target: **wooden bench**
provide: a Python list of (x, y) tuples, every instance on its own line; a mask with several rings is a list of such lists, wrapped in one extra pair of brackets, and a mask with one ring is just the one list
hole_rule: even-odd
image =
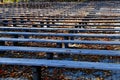
[[(110, 50), (106, 49), (104, 50), (96, 49), (92, 49), (86, 48), (88, 49), (76, 48), (72, 48), (68, 47), (68, 44), (73, 44), (90, 45), (94, 45), (97, 47), (96, 45), (105, 46), (120, 46), (120, 31), (119, 27), (120, 25), (118, 24), (120, 19), (119, 15), (114, 15), (110, 16), (105, 14), (106, 15), (99, 15), (95, 14), (98, 12), (102, 13), (103, 12), (98, 10), (103, 6), (101, 5), (98, 7), (94, 6), (91, 2), (91, 8), (92, 6), (97, 10), (90, 10), (88, 15), (84, 16), (67, 16), (69, 15), (61, 16), (63, 15), (57, 16), (52, 16), (46, 15), (46, 11), (43, 11), (44, 14), (45, 12), (45, 16), (41, 16), (35, 15), (37, 16), (31, 15), (27, 15), (27, 12), (22, 14), (26, 16), (15, 16), (18, 14), (17, 10), (12, 13), (11, 15), (7, 15), (7, 11), (6, 13), (6, 17), (2, 18), (0, 18), (1, 23), (6, 25), (6, 27), (1, 25), (0, 30), (0, 54), (4, 54), (6, 52), (20, 52), (25, 54), (30, 53), (37, 54), (41, 52), (46, 53), (47, 57), (48, 58), (41, 59), (21, 58), (13, 58), (7, 57), (9, 58), (1, 57), (0, 60), (0, 64), (13, 65), (23, 65), (34, 67), (37, 69), (36, 73), (40, 73), (41, 66), (69, 68), (84, 69), (106, 70), (111, 71), (119, 71), (120, 69), (119, 59), (118, 58), (118, 63), (105, 63), (100, 61), (98, 62), (83, 61), (65, 60), (55, 60), (53, 57), (53, 53), (58, 54), (76, 55), (99, 56), (120, 57), (120, 50)], [(71, 11), (75, 8), (86, 8), (88, 3), (83, 4), (85, 5), (80, 5), (80, 3), (71, 6), (67, 6), (66, 2), (60, 9), (64, 7), (66, 7), (62, 10), (60, 10), (59, 15), (60, 13), (64, 15), (64, 13)], [(33, 47), (26, 45), (16, 44), (21, 42), (24, 44), (28, 42), (39, 43), (55, 43), (58, 45), (55, 47), (47, 47), (41, 46), (43, 47), (37, 47), (33, 45), (35, 47)], [(101, 41), (95, 40), (79, 40), (78, 38), (105, 38), (111, 39), (111, 41), (107, 40), (105, 41), (99, 40)], [(48, 28), (41, 28), (33, 26), (29, 28), (28, 29), (29, 25), (34, 25), (33, 23), (25, 23), (27, 22), (35, 22), (35, 26), (36, 25), (43, 26), (51, 26)], [(63, 39), (64, 40), (46, 39), (42, 39), (39, 37), (62, 37)], [(97, 29), (91, 28), (94, 26), (102, 26), (108, 27), (110, 28), (102, 29)], [(89, 26), (90, 29), (77, 27), (78, 28), (69, 28), (69, 26), (74, 26), (72, 27), (79, 26)], [(67, 33), (56, 33), (53, 31), (58, 31), (56, 30), (70, 31)], [(14, 25), (28, 25), (28, 27), (18, 27)], [(14, 44), (12, 45), (6, 45), (5, 42), (11, 42)], [(93, 33), (88, 33), (93, 31), (97, 32), (101, 32), (103, 34)], [(114, 32), (114, 34), (110, 34), (110, 33), (105, 34), (104, 32)], [(8, 24), (13, 25), (15, 26), (13, 27), (9, 27)], [(31, 36), (37, 36), (37, 38), (31, 38)], [(65, 44), (65, 47), (62, 47), (61, 44)], [(36, 14), (40, 13), (38, 12), (40, 11), (36, 10)], [(67, 28), (63, 28), (63, 27), (63, 26), (67, 26)], [(57, 28), (61, 25), (62, 28)], [(59, 10), (57, 7), (53, 8)], [(94, 24), (88, 24), (92, 22)], [(21, 38), (19, 36), (25, 36)], [(61, 24), (56, 24), (58, 23), (63, 23)], [(73, 24), (68, 24), (70, 23), (75, 23)], [(33, 11), (32, 15), (35, 12)], [(102, 24), (102, 23), (106, 23), (107, 24)], [(108, 24), (108, 23), (112, 23), (113, 24)], [(55, 28), (50, 28), (50, 27), (54, 27)], [(117, 27), (119, 28), (117, 30), (116, 26)], [(23, 12), (26, 10), (25, 8)], [(83, 9), (80, 9), (77, 11), (81, 10)], [(14, 16), (13, 14), (17, 14)], [(83, 24), (85, 23), (89, 23), (87, 24)], [(87, 10), (83, 10), (86, 11), (87, 13)], [(111, 10), (110, 13), (112, 14)], [(98, 24), (93, 25), (96, 23)], [(26, 6), (23, 4), (22, 4), (22, 5)], [(81, 32), (84, 31), (84, 33)], [(74, 38), (78, 37), (77, 38), (77, 39)], [(108, 4), (110, 3), (105, 3)], [(93, 4), (96, 5), (98, 4)], [(80, 12), (75, 12), (78, 13)]]

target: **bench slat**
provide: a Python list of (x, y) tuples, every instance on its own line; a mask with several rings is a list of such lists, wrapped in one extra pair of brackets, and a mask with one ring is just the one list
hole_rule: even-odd
[(119, 27), (118, 29), (88, 29), (74, 28), (35, 28), (31, 27), (33, 28), (23, 27), (6, 27), (2, 26), (4, 27), (0, 27), (0, 30), (70, 30), (75, 31), (73, 30), (82, 31), (120, 31)]
[[(20, 21), (27, 22), (45, 22), (43, 23), (48, 22), (61, 23), (120, 23), (120, 21), (79, 21), (75, 20), (71, 21), (57, 21), (51, 20), (53, 21), (49, 20), (29, 20), (31, 21), (25, 20), (16, 20), (16, 22), (22, 22)], [(0, 19), (0, 21), (4, 21), (5, 20), (9, 21), (13, 21), (12, 18), (10, 19)]]
[(98, 45), (96, 44), (105, 45), (120, 45), (120, 41), (94, 41), (80, 40), (59, 40), (45, 39), (31, 39), (17, 38), (6, 38), (2, 37), (1, 39), (0, 37), (0, 41), (6, 41), (19, 42), (39, 42), (46, 43), (44, 42), (51, 43), (70, 43), (83, 44), (91, 44), (96, 45), (94, 44)]
[(33, 36), (31, 35), (38, 36), (53, 36), (60, 37), (58, 36), (63, 37), (91, 37), (104, 38), (109, 38), (120, 39), (120, 34), (76, 34), (72, 33), (74, 34), (70, 33), (69, 34), (59, 33), (42, 33), (28, 32), (0, 32), (0, 34), (4, 35), (2, 34), (11, 35), (29, 35)]
[(80, 68), (89, 69), (93, 69), (108, 70), (120, 70), (120, 64), (110, 63), (104, 63), (90, 62), (85, 62), (79, 61), (81, 62), (76, 61), (72, 61), (58, 60), (52, 60), (38, 59), (28, 59), (14, 58), (0, 58), (0, 64), (15, 65), (20, 65), (35, 66), (43, 66), (58, 67), (73, 68)]
[(64, 54), (62, 53), (69, 54), (76, 54), (91, 55), (101, 55), (116, 56), (120, 56), (120, 50), (103, 50), (89, 49), (75, 49), (61, 48), (52, 48), (38, 47), (26, 47), (12, 46), (0, 46), (0, 51), (17, 51), (32, 52), (42, 52), (55, 53)]
[[(90, 26), (94, 27), (99, 26), (103, 26), (116, 27), (120, 27), (120, 24), (90, 24), (92, 25), (88, 24), (67, 24), (61, 23), (63, 24), (59, 23), (61, 24), (57, 23), (59, 24), (47, 24), (33, 23), (6, 23), (4, 24), (14, 25), (12, 24), (19, 25), (34, 25), (47, 26), (53, 27), (60, 26), (87, 26), (92, 27)], [(3, 23), (2, 22), (2, 24), (3, 24)]]
[[(50, 16), (46, 18), (43, 16), (41, 17), (43, 18), (37, 17), (5, 17), (8, 19), (14, 18), (19, 19), (40, 19), (45, 20), (43, 19), (47, 20), (45, 19), (54, 20), (120, 20), (119, 16), (118, 18), (51, 18)], [(1, 19), (2, 19), (2, 18), (1, 17)], [(4, 19), (4, 18), (3, 17), (3, 19)]]
[[(22, 14), (21, 13), (18, 13), (19, 15), (16, 16), (16, 15), (7, 15), (7, 17), (41, 17), (42, 18), (42, 17), (56, 17), (56, 16), (49, 15), (49, 16), (45, 15), (44, 16), (38, 16), (38, 15), (37, 16), (36, 15), (34, 16), (34, 15), (26, 15), (31, 13), (22, 13)], [(101, 15), (96, 15), (95, 13), (94, 16), (93, 16), (93, 14), (92, 15), (93, 17), (104, 18), (104, 17), (109, 17), (110, 19), (111, 17), (118, 18), (119, 17), (119, 15), (106, 15), (104, 14), (104, 15), (101, 14)], [(69, 16), (68, 15), (64, 17), (69, 17), (69, 18), (75, 17), (75, 16), (70, 16), (70, 15)], [(76, 16), (76, 17), (82, 18), (83, 16), (82, 15)], [(120, 12), (117, 9), (116, 11)], [(16, 11), (16, 14), (18, 11)], [(19, 16), (22, 15), (22, 16)], [(24, 15), (23, 14), (24, 14)]]

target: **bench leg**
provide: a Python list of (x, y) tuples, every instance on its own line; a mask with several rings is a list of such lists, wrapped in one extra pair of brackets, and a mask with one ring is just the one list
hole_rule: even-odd
[[(15, 46), (18, 46), (19, 45), (18, 42), (13, 42), (14, 47)], [(12, 37), (17, 38), (18, 38), (18, 35), (15, 35)]]
[[(0, 46), (5, 46), (5, 41), (0, 41)], [(6, 51), (0, 51), (1, 55), (4, 55)]]
[(47, 59), (53, 59), (53, 53), (46, 53), (47, 55)]
[[(65, 48), (69, 48), (69, 43), (64, 43), (65, 47)], [(64, 37), (64, 40), (69, 40), (69, 37)]]
[(41, 76), (43, 76), (41, 74), (42, 70), (41, 72), (41, 67), (34, 67), (32, 68), (33, 72), (33, 80), (41, 80)]
[(8, 21), (6, 20), (3, 21), (3, 26), (8, 26)]
[(13, 27), (17, 27), (17, 23), (16, 25), (17, 20), (14, 18), (12, 19), (13, 25)]

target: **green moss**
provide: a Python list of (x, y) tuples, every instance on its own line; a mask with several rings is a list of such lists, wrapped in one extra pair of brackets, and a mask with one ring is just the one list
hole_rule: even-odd
[(10, 3), (15, 2), (19, 2), (19, 0), (4, 0), (4, 3)]

